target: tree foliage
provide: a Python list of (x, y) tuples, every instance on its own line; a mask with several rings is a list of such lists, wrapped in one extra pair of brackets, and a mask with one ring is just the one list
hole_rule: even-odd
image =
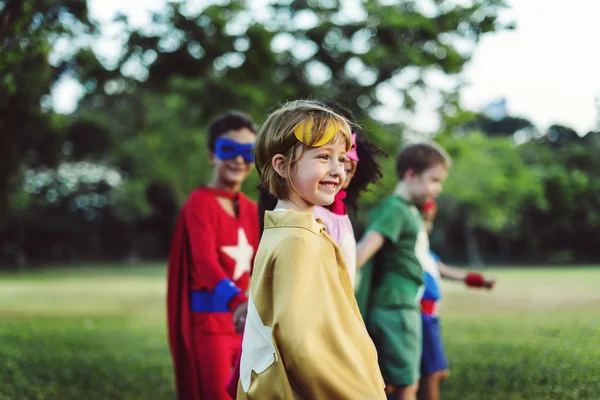
[[(2, 49), (0, 53), (0, 173), (0, 219), (5, 216), (9, 206), (10, 195), (19, 192), (24, 174), (28, 168), (56, 165), (60, 157), (60, 151), (63, 139), (64, 119), (54, 117), (50, 111), (50, 91), (54, 84), (62, 77), (66, 70), (49, 62), (53, 47), (57, 42), (73, 40), (75, 36), (91, 32), (91, 26), (87, 18), (87, 6), (85, 2), (63, 0), (13, 1), (0, 1), (1, 15), (0, 38)], [(18, 195), (15, 200), (18, 204), (23, 197)]]
[[(442, 255), (491, 259), (535, 259), (550, 261), (589, 259), (599, 244), (592, 233), (600, 227), (598, 175), (599, 135), (593, 132), (581, 137), (569, 127), (555, 126), (541, 133), (528, 120), (513, 115), (497, 121), (459, 109), (457, 75), (463, 70), (482, 35), (511, 27), (500, 23), (499, 14), (506, 6), (504, 0), (474, 0), (468, 3), (447, 0), (382, 2), (365, 0), (354, 10), (335, 0), (273, 1), (261, 8), (248, 1), (203, 2), (175, 1), (153, 15), (151, 24), (135, 29), (122, 14), (115, 19), (127, 33), (121, 52), (114, 60), (99, 59), (90, 46), (98, 28), (88, 21), (86, 2), (64, 0), (0, 1), (0, 95), (0, 213), (10, 210), (12, 219), (4, 225), (2, 254), (5, 259), (43, 247), (50, 258), (119, 257), (132, 254), (158, 258), (166, 253), (173, 219), (179, 206), (193, 188), (208, 181), (212, 172), (207, 158), (206, 127), (214, 116), (231, 108), (247, 112), (260, 124), (280, 102), (300, 98), (324, 98), (338, 101), (354, 111), (365, 134), (393, 156), (402, 144), (419, 137), (405, 121), (424, 99), (436, 98), (444, 124), (435, 139), (448, 149), (455, 161), (442, 198), (434, 245), (442, 245)], [(66, 116), (53, 113), (49, 96), (54, 85), (67, 75), (80, 81), (85, 93), (74, 114)], [(362, 197), (356, 221), (360, 227), (368, 209), (394, 188), (394, 157), (383, 161), (385, 179)], [(244, 188), (252, 197), (259, 178), (253, 173)], [(46, 247), (34, 245), (44, 238)]]

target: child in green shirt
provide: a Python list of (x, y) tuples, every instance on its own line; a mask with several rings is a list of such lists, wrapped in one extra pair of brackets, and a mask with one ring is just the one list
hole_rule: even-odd
[(420, 375), (421, 347), (421, 325), (420, 302), (423, 290), (423, 265), (429, 258), (429, 241), (417, 206), (436, 198), (441, 191), (451, 164), (450, 156), (437, 144), (428, 142), (409, 145), (402, 149), (396, 160), (397, 185), (393, 193), (382, 201), (370, 214), (370, 221), (364, 237), (357, 246), (357, 268), (373, 257), (373, 275), (370, 284), (369, 302), (366, 323), (378, 351), (380, 368), (386, 383), (386, 392), (398, 400), (415, 399)]

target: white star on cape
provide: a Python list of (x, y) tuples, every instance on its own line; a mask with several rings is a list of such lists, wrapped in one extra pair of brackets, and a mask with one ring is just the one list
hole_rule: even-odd
[(235, 269), (233, 277), (234, 281), (241, 277), (246, 272), (250, 271), (252, 257), (254, 253), (254, 249), (249, 243), (243, 229), (239, 227), (237, 246), (225, 246), (221, 247), (221, 250), (230, 257), (235, 260)]
[(264, 325), (250, 295), (248, 303), (248, 310), (242, 345), (242, 352), (240, 364), (240, 380), (243, 390), (247, 393), (250, 387), (252, 371), (258, 374), (262, 373), (277, 360), (277, 354), (273, 343), (272, 334), (272, 328)]

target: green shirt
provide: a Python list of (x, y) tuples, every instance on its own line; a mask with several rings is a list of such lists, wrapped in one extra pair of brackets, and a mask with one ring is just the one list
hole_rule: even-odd
[(425, 246), (427, 251), (429, 247), (428, 240), (419, 211), (414, 205), (396, 195), (391, 195), (383, 200), (371, 213), (370, 223), (366, 231), (375, 231), (381, 234), (386, 239), (383, 246), (374, 257), (373, 264), (373, 273), (369, 306), (380, 307), (399, 306), (418, 307), (422, 293), (423, 277), (423, 269), (418, 257), (418, 248)]

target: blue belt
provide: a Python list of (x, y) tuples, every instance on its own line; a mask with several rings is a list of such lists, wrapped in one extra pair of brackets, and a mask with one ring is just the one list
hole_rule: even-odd
[(232, 298), (241, 292), (230, 279), (222, 279), (215, 287), (213, 291), (202, 290), (190, 292), (190, 309), (194, 312), (211, 312), (218, 313), (229, 312), (228, 304)]

